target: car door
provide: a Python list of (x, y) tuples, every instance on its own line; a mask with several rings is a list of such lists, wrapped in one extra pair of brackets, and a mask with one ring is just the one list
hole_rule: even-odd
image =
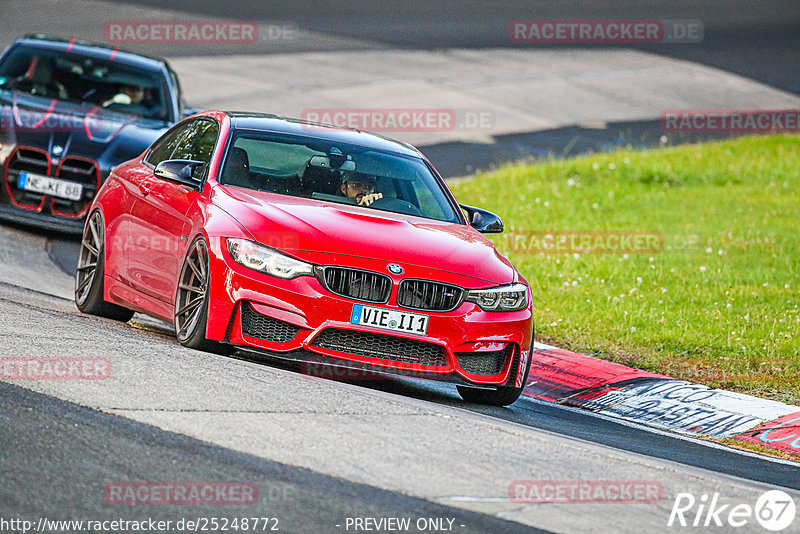
[[(187, 214), (200, 193), (192, 187), (155, 177), (152, 171), (137, 186), (139, 197), (132, 210), (131, 223), (135, 231), (134, 241), (136, 245), (129, 252), (129, 268), (134, 289), (167, 303), (173, 303), (179, 269), (189, 243), (191, 224)], [(199, 118), (188, 122), (176, 135), (144, 162), (153, 169), (162, 161), (170, 159), (184, 159), (202, 161), (207, 164), (194, 168), (194, 176), (201, 181), (207, 169), (219, 132), (219, 126), (213, 119)]]
[[(153, 174), (154, 162), (159, 162), (170, 157), (180, 139), (185, 135), (188, 124), (179, 124), (168, 131), (151, 146), (142, 162), (132, 165), (124, 164), (116, 168), (112, 173), (112, 178), (117, 179), (122, 187), (116, 205), (118, 215), (114, 217), (114, 226), (108, 228), (107, 232), (113, 246), (109, 250), (114, 252), (116, 258), (112, 265), (116, 266), (118, 278), (128, 285), (135, 286), (134, 280), (138, 272), (135, 266), (131, 266), (130, 261), (137, 258), (141, 248), (145, 246), (146, 233), (142, 231), (141, 222), (131, 220), (135, 205), (143, 200), (145, 192), (149, 192), (150, 184)], [(105, 187), (110, 187), (108, 182)]]

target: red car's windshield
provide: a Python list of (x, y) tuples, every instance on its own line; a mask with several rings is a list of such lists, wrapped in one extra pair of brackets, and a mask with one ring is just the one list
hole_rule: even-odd
[(370, 207), (375, 209), (418, 216), (443, 221), (460, 222), (450, 200), (429, 169), (422, 160), (355, 145), (297, 136), (244, 132), (237, 133), (230, 146), (220, 178), (220, 183), (275, 193)]

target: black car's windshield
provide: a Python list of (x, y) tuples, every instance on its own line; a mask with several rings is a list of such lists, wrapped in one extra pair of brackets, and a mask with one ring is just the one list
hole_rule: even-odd
[(220, 178), (220, 183), (281, 194), (354, 205), (358, 204), (381, 210), (418, 216), (443, 221), (460, 222), (443, 189), (422, 160), (364, 147), (315, 138), (259, 132), (237, 132), (230, 146)]
[(104, 60), (62, 51), (53, 51), (27, 46), (17, 46), (6, 55), (0, 65), (0, 89), (16, 91), (47, 98), (97, 106), (112, 110), (150, 118), (168, 120), (170, 116), (166, 103), (167, 89), (162, 77), (156, 72), (140, 69), (111, 60)]

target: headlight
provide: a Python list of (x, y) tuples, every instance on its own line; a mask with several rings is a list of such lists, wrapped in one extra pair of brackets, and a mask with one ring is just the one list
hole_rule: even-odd
[(280, 253), (274, 250), (248, 240), (227, 238), (227, 247), (233, 259), (238, 263), (248, 268), (284, 279), (289, 279), (304, 275), (313, 275), (313, 266)]
[(522, 284), (511, 285), (481, 290), (468, 290), (465, 300), (477, 304), (483, 311), (498, 312), (505, 312), (521, 310), (526, 307), (528, 288)]

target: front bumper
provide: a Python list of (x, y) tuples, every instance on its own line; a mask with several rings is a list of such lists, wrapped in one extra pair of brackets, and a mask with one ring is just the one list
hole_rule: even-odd
[(61, 233), (71, 235), (82, 235), (85, 219), (69, 219), (52, 214), (20, 209), (7, 204), (0, 203), (0, 219), (17, 224), (43, 229), (48, 231)]
[[(355, 300), (329, 293), (316, 278), (308, 276), (285, 280), (250, 270), (233, 261), (221, 239), (211, 239), (211, 281), (207, 337), (271, 355), (315, 365), (326, 363), (357, 371), (367, 378), (377, 373), (389, 373), (485, 387), (512, 385), (519, 382), (519, 359), (530, 354), (533, 329), (531, 305), (520, 311), (503, 313), (485, 312), (472, 303), (463, 302), (454, 310), (447, 312), (405, 310), (396, 304), (397, 284), (404, 278), (432, 279), (432, 270), (409, 266), (402, 276), (392, 276), (393, 287), (389, 302), (368, 304), (376, 307), (427, 314), (429, 318), (426, 336), (420, 336), (352, 324), (350, 320)], [(350, 256), (334, 256), (332, 262), (349, 262), (346, 266), (379, 272), (386, 263)]]

